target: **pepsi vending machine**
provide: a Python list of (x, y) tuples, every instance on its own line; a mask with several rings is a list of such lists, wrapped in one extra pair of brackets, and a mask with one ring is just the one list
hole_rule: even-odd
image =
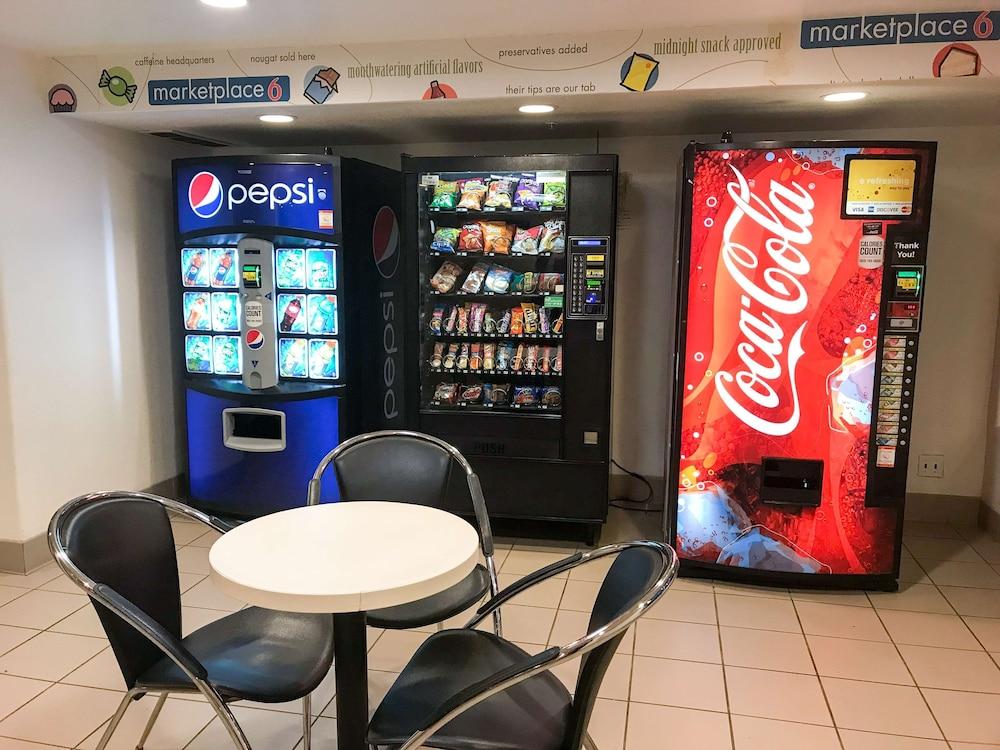
[[(323, 456), (345, 438), (364, 431), (403, 425), (403, 333), (395, 318), (403, 306), (397, 217), (400, 192), (398, 172), (357, 160), (309, 155), (283, 156), (268, 155), (176, 160), (173, 164), (179, 304), (183, 333), (178, 342), (183, 351), (190, 502), (199, 507), (233, 516), (251, 517), (304, 504), (308, 479)], [(336, 500), (336, 483), (331, 477), (323, 485), (323, 501)]]

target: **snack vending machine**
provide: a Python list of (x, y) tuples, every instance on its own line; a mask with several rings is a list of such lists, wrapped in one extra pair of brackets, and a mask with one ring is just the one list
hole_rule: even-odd
[(685, 151), (679, 267), (679, 298), (672, 437), (668, 446), (668, 538), (675, 541), (686, 573), (778, 585), (895, 590), (897, 584), (906, 482), (936, 149), (932, 142), (766, 142), (749, 144), (693, 144)]
[[(412, 356), (418, 372), (409, 424), (451, 442), (471, 460), (481, 480), (491, 515), (496, 517), (573, 522), (585, 536), (593, 537), (607, 517), (609, 473), (612, 303), (617, 157), (613, 155), (404, 158), (408, 272), (415, 286), (414, 315), (419, 330)], [(468, 510), (463, 487), (455, 485), (450, 510)]]
[[(228, 515), (249, 517), (304, 504), (308, 480), (321, 458), (344, 438), (367, 430), (404, 424), (402, 335), (397, 338), (396, 306), (402, 306), (404, 288), (398, 253), (399, 173), (357, 160), (310, 155), (290, 156), (240, 156), (178, 160), (173, 163), (178, 280), (176, 292), (180, 320), (187, 433), (189, 496), (193, 505)], [(336, 500), (337, 486), (332, 478), (323, 485), (323, 500)]]

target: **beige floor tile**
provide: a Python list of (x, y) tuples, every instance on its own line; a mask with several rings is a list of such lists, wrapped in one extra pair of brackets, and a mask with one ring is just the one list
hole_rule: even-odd
[[(502, 606), (502, 623), (504, 637), (510, 640), (535, 644), (546, 644), (551, 633), (557, 610), (549, 608), (524, 606), (512, 604)], [(492, 618), (490, 617), (481, 622), (477, 629), (492, 632), (493, 627)]]
[(241, 609), (245, 603), (231, 597), (218, 590), (208, 577), (182, 594), (181, 601), (184, 606), (221, 610), (231, 612)]
[(960, 617), (953, 615), (887, 610), (880, 610), (880, 617), (894, 642), (901, 644), (977, 650), (981, 650), (982, 646)]
[[(563, 646), (587, 634), (587, 630), (591, 614), (569, 610), (559, 610), (556, 615), (551, 634), (547, 646)], [(633, 653), (634, 636), (637, 625), (633, 625), (626, 633), (616, 653)], [(640, 619), (640, 623), (646, 621)]]
[(34, 590), (0, 607), (0, 624), (21, 627), (44, 629), (56, 623), (75, 611), (88, 604), (87, 597), (82, 595)]
[(220, 533), (213, 530), (208, 530), (207, 532), (199, 536), (188, 544), (191, 546), (210, 548), (217, 539), (221, 537)]
[(1000, 651), (1000, 619), (980, 617), (963, 617), (962, 619), (978, 640), (987, 651)]
[(228, 616), (231, 612), (225, 610), (215, 609), (207, 609), (196, 607), (186, 606), (182, 606), (182, 633), (185, 637), (200, 628), (210, 623)]
[(857, 607), (797, 601), (795, 606), (802, 624), (802, 629), (806, 634), (876, 641), (889, 641), (889, 637), (874, 610)]
[(817, 676), (769, 671), (726, 666), (725, 671), (731, 713), (750, 716), (833, 726)]
[(715, 625), (717, 621), (715, 600), (712, 591), (705, 592), (693, 591), (672, 588), (643, 616), (654, 619), (674, 620)]
[(29, 590), (10, 586), (0, 586), (0, 606), (12, 601), (24, 595)]
[(30, 701), (49, 687), (52, 683), (6, 675), (0, 675), (0, 719), (4, 718)]
[(905, 547), (918, 562), (937, 561), (982, 562), (982, 558), (969, 543), (961, 539), (941, 539), (918, 537), (909, 537), (905, 543)]
[(679, 578), (675, 579), (669, 590), (680, 590), (707, 593), (714, 593), (715, 589), (713, 580), (698, 578)]
[(171, 524), (173, 532), (175, 545), (182, 546), (190, 544), (207, 533), (210, 529), (206, 526), (200, 523), (175, 522)]
[(720, 664), (721, 658), (718, 630), (716, 626), (682, 622), (645, 619), (639, 621), (636, 625), (635, 651), (637, 655), (688, 660)]
[(840, 750), (841, 746), (836, 730), (832, 727), (781, 721), (736, 715), (731, 718), (736, 750)]
[(715, 581), (714, 586), (715, 593), (757, 598), (774, 599), (790, 599), (790, 594), (787, 589), (762, 586), (753, 586), (746, 584), (733, 583), (729, 582)]
[(939, 523), (916, 521), (904, 521), (903, 527), (904, 537), (927, 537), (943, 539), (961, 539), (960, 535), (955, 528), (947, 524)]
[(844, 750), (947, 750), (949, 744), (942, 740), (936, 740), (874, 733), (855, 730), (841, 729), (839, 731), (843, 744)]
[(714, 711), (726, 711), (726, 693), (722, 666), (669, 659), (661, 659), (639, 656), (634, 656), (631, 683), (631, 701)]
[(623, 701), (611, 700), (603, 698), (597, 698), (587, 730), (600, 750), (623, 750), (626, 727), (628, 704)]
[(941, 734), (918, 689), (914, 687), (882, 684), (823, 677), (822, 682), (836, 725), (840, 728), (935, 739), (940, 738)]
[(61, 574), (38, 587), (41, 590), (63, 592), (61, 593), (81, 594), (85, 592), (82, 589), (65, 575)]
[(106, 633), (94, 607), (89, 603), (49, 628), (52, 631), (92, 637), (106, 638)]
[(805, 639), (802, 634), (728, 627), (720, 627), (723, 656), (723, 661), (726, 665), (810, 674), (814, 674), (815, 670)]
[[(368, 677), (368, 692), (369, 718), (373, 715), (389, 689), (395, 682), (398, 677), (398, 673), (369, 670)], [(333, 696), (319, 714), (329, 718), (335, 718), (337, 714), (335, 696)], [(314, 713), (318, 711), (319, 701), (314, 698)]]
[(180, 572), (198, 574), (205, 576), (210, 574), (211, 570), (208, 560), (208, 548), (189, 546), (177, 550), (177, 555), (178, 569)]
[(206, 575), (180, 572), (178, 575), (180, 591), (183, 593), (192, 588), (199, 583), (207, 579)]
[(58, 681), (108, 646), (107, 642), (101, 639), (45, 631), (39, 634), (6, 654), (0, 658), (0, 673), (49, 681)]
[[(559, 578), (545, 581), (532, 587), (511, 600), (518, 605), (553, 608), (559, 608), (564, 588), (566, 583), (565, 579)], [(513, 574), (499, 574), (498, 579), (501, 590), (516, 582), (521, 576)]]
[(8, 738), (0, 737), (0, 750), (65, 750), (52, 745), (46, 745)]
[(14, 738), (72, 748), (85, 739), (111, 716), (122, 699), (123, 694), (110, 691), (68, 685), (56, 684), (27, 704), (0, 722), (0, 735)]
[(950, 614), (955, 613), (949, 604), (934, 585), (918, 583), (901, 583), (899, 591), (890, 593), (886, 592), (874, 592), (868, 594), (875, 608), (880, 609), (902, 610)]
[[(302, 722), (301, 717), (288, 713), (235, 706), (233, 713), (252, 747), (270, 750), (291, 750), (302, 739)], [(219, 718), (215, 718), (186, 746), (186, 750), (218, 750), (231, 747), (233, 743)]]
[(1000, 575), (988, 564), (984, 562), (961, 562), (939, 561), (924, 566), (930, 579), (939, 586), (955, 586), (999, 590), (1000, 586)]
[(1000, 592), (993, 590), (986, 589), (943, 586), (940, 590), (947, 602), (960, 615), (978, 617), (989, 617), (1000, 618)]
[(597, 582), (574, 580), (568, 580), (566, 584), (560, 607), (561, 609), (591, 612), (602, 584)]
[(948, 740), (962, 742), (1000, 744), (1000, 696), (988, 694), (947, 690), (923, 689), (922, 692)]
[[(563, 559), (567, 556), (561, 552), (547, 551), (529, 551), (515, 548), (508, 555), (500, 567), (500, 572), (522, 576), (532, 573), (546, 566)], [(568, 577), (568, 573), (561, 573), (556, 577), (563, 578)]]
[(968, 539), (969, 543), (986, 562), (993, 564), (1000, 564), (1000, 542), (995, 540), (986, 533), (982, 536), (978, 536)]
[[(949, 743), (952, 750), (996, 750), (997, 745), (991, 744), (972, 743), (954, 742)], [(2, 745), (0, 745), (0, 750), (2, 750)]]
[(520, 538), (514, 541), (512, 548), (517, 551), (557, 553), (564, 558), (583, 548), (579, 542), (570, 540)]
[(0, 573), (0, 585), (24, 589), (34, 589), (62, 574), (54, 561), (49, 563), (26, 575), (22, 575), (13, 573)]
[(672, 707), (648, 705), (632, 702), (629, 708), (625, 750), (651, 750), (671, 746), (677, 748), (697, 748), (701, 750), (732, 750), (729, 720), (727, 714)]
[(0, 655), (4, 654), (18, 646), (36, 635), (41, 631), (36, 629), (24, 628), (2, 625), (0, 625)]
[[(145, 750), (174, 750), (185, 747), (216, 715), (209, 704), (168, 698), (144, 746)], [(109, 742), (108, 750), (134, 750), (157, 700), (157, 695), (149, 695), (131, 704), (122, 721)], [(106, 726), (106, 722), (78, 746), (82, 750), (92, 750), (97, 747)]]
[(823, 676), (906, 685), (914, 684), (905, 664), (893, 644), (870, 641), (858, 641), (847, 639), (807, 635), (810, 651), (814, 659), (818, 673)]
[(61, 680), (63, 683), (75, 685), (121, 691), (125, 691), (127, 689), (119, 666), (112, 649), (107, 647)]
[(716, 599), (720, 625), (799, 633), (801, 629), (795, 609), (791, 601), (766, 598), (717, 594)]
[(982, 651), (973, 651), (902, 645), (899, 650), (919, 686), (923, 687), (983, 692), (1000, 693), (1000, 671), (988, 654)]
[[(612, 658), (599, 690), (599, 697), (619, 701), (629, 701), (629, 694), (632, 666), (632, 656), (627, 654), (616, 654)], [(580, 665), (580, 659), (576, 658), (559, 665), (552, 670), (553, 674), (559, 678), (571, 693), (575, 691)]]
[(614, 561), (614, 556), (608, 556), (573, 568), (569, 573), (569, 580), (583, 581), (603, 582), (610, 568)]
[(914, 558), (910, 557), (901, 559), (899, 578), (900, 584), (913, 583), (929, 583), (931, 582), (924, 570)]
[(864, 592), (842, 591), (819, 591), (797, 590), (792, 589), (791, 594), (792, 600), (829, 604), (834, 604), (846, 606), (871, 607), (871, 603), (867, 596)]
[(368, 664), (370, 670), (393, 672), (400, 672), (426, 638), (426, 634), (409, 631), (398, 631), (386, 630), (369, 651)]

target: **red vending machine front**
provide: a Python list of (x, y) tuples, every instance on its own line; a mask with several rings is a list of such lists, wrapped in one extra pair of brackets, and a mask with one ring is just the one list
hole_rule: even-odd
[(686, 150), (680, 251), (676, 378), (668, 456), (668, 524), (687, 573), (781, 585), (893, 589), (896, 585), (936, 145), (929, 143), (768, 143), (692, 145)]

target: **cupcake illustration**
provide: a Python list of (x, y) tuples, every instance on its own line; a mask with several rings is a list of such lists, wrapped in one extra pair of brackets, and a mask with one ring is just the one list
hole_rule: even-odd
[(48, 103), (50, 113), (69, 113), (76, 111), (77, 101), (75, 93), (71, 87), (65, 84), (57, 84), (50, 89), (48, 93)]

